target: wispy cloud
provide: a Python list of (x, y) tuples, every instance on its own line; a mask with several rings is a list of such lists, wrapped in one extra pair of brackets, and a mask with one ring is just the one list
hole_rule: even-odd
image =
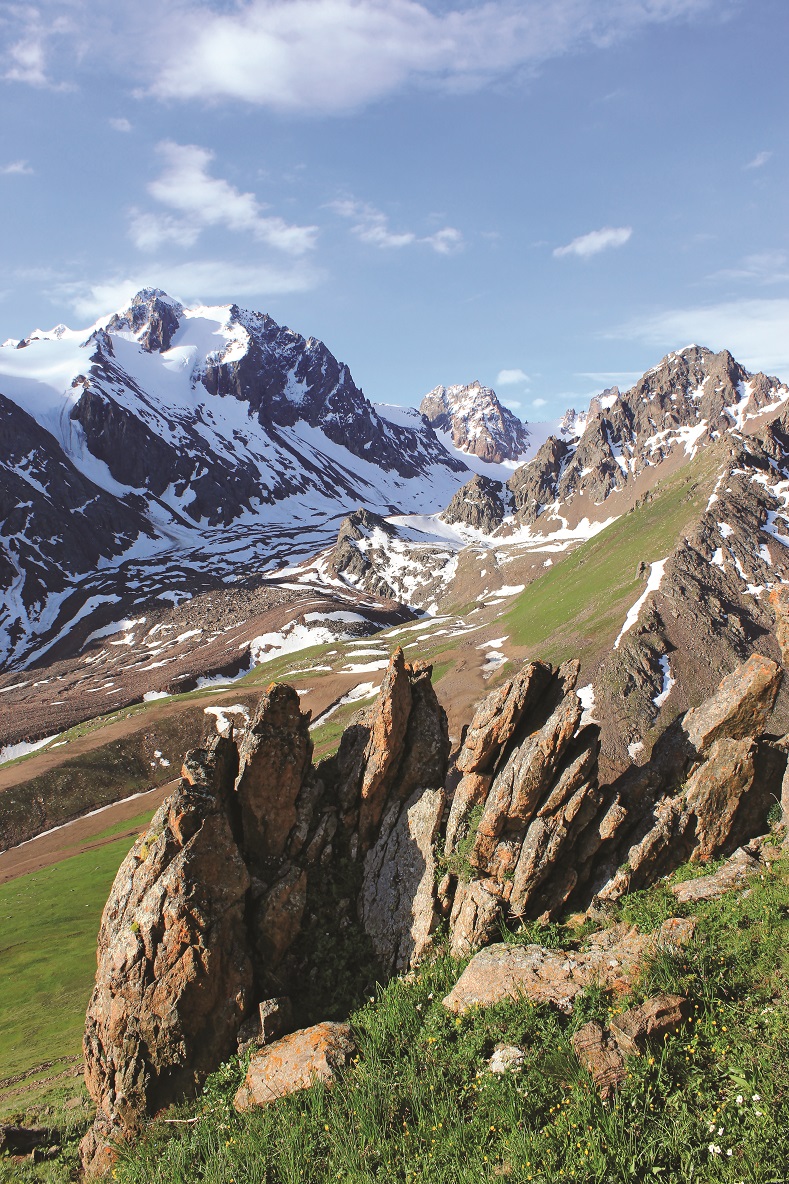
[(56, 63), (63, 72), (88, 68), (98, 59), (163, 99), (248, 102), (277, 109), (322, 115), (351, 111), (416, 83), (453, 91), (477, 91), (500, 77), (534, 69), (551, 59), (620, 42), (648, 25), (682, 23), (732, 6), (733, 0), (543, 0), (491, 0), (473, 4), (451, 0), (239, 0), (169, 0), (152, 23), (145, 5), (108, 9), (96, 0), (39, 0), (36, 8), (21, 3), (6, 7), (7, 50), (0, 70), (6, 77), (36, 86), (51, 85), (49, 70), (53, 32), (69, 31), (71, 43)]
[(582, 258), (588, 258), (598, 254), (608, 249), (621, 247), (628, 242), (632, 235), (632, 227), (605, 227), (590, 232), (576, 238), (566, 245), (555, 248), (552, 254), (556, 257), (576, 256)]
[(11, 175), (31, 175), (35, 172), (26, 160), (18, 160), (9, 163), (4, 166), (0, 166), (0, 175), (10, 176)]
[(539, 397), (532, 400), (530, 406), (535, 410), (539, 410), (543, 408), (547, 405), (547, 400), (543, 398)]
[(70, 16), (63, 14), (60, 6), (53, 6), (48, 13), (41, 8), (26, 4), (8, 5), (4, 15), (0, 17), (0, 32), (5, 32), (6, 48), (0, 51), (0, 76), (7, 81), (22, 83), (38, 88), (69, 89), (69, 84), (51, 79), (49, 71), (49, 59), (53, 54), (53, 46), (56, 40), (76, 33), (77, 27)]
[(143, 287), (154, 286), (162, 288), (175, 297), (185, 301), (215, 302), (251, 296), (262, 301), (274, 296), (312, 290), (323, 280), (323, 274), (298, 262), (279, 269), (264, 263), (230, 261), (222, 259), (206, 259), (174, 264), (154, 262), (148, 268), (112, 276), (98, 282), (73, 280), (60, 282), (51, 289), (51, 296), (72, 306), (79, 317), (94, 318), (126, 306), (131, 296)]
[(496, 380), (496, 386), (502, 386), (528, 384), (530, 380), (528, 375), (521, 368), (514, 368), (510, 369), (501, 369), (498, 374)]
[(123, 117), (115, 117), (108, 120), (109, 125), (116, 131), (123, 133), (129, 133), (133, 130), (133, 126), (127, 118)]
[(205, 228), (222, 227), (237, 232), (245, 232), (269, 246), (295, 256), (303, 255), (315, 246), (318, 227), (288, 224), (282, 217), (266, 215), (254, 194), (241, 192), (224, 179), (212, 176), (208, 169), (215, 155), (210, 151), (195, 145), (180, 145), (171, 141), (163, 141), (156, 149), (165, 162), (160, 176), (148, 185), (148, 192), (158, 203), (176, 211), (176, 215), (147, 213), (136, 209), (131, 212), (130, 234), (135, 245), (144, 250), (155, 251), (168, 242), (181, 247), (192, 247)]
[(785, 251), (779, 249), (758, 252), (745, 257), (737, 267), (723, 269), (713, 274), (710, 278), (714, 280), (724, 279), (744, 279), (764, 284), (784, 283), (789, 280), (789, 254)]
[(753, 159), (743, 167), (747, 170), (754, 170), (763, 167), (771, 158), (773, 154), (771, 151), (760, 151)]
[(438, 11), (414, 0), (250, 0), (246, 4), (210, 14), (202, 6), (199, 20), (190, 20), (190, 4), (182, 5), (179, 54), (163, 53), (153, 92), (167, 98), (231, 98), (292, 110), (326, 112), (351, 110), (421, 78), (450, 89), (478, 89), (495, 77), (591, 45), (608, 45), (649, 24), (682, 20), (709, 11), (711, 0), (551, 0), (495, 0), (463, 8), (442, 6)]
[(413, 230), (395, 231), (390, 229), (388, 215), (370, 204), (350, 199), (343, 199), (329, 203), (328, 208), (341, 217), (352, 222), (351, 231), (360, 241), (384, 250), (399, 249), (420, 243), (430, 246), (437, 254), (450, 255), (462, 249), (464, 242), (461, 232), (454, 227), (445, 227), (432, 234), (420, 237)]
[(738, 300), (702, 306), (673, 309), (630, 321), (611, 332), (608, 336), (641, 341), (656, 348), (674, 350), (693, 341), (717, 350), (728, 349), (746, 368), (780, 374), (783, 379), (789, 379), (789, 298)]

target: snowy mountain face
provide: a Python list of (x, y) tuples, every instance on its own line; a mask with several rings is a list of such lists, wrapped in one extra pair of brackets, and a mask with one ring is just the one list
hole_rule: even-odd
[(324, 344), (277, 325), (270, 317), (231, 306), (186, 308), (156, 289), (140, 291), (127, 309), (80, 333), (63, 327), (0, 347), (0, 593), (0, 668), (26, 659), (64, 634), (75, 621), (154, 597), (176, 597), (314, 552), (334, 535), (343, 516), (360, 504), (385, 514), (441, 509), (470, 474), (461, 461), (448, 453), (424, 419), (380, 416)]
[(489, 463), (522, 462), (529, 449), (529, 430), (511, 411), (501, 405), (494, 391), (476, 381), (470, 385), (438, 386), (426, 395), (420, 405), (420, 411), (437, 431), (447, 434), (455, 448)]

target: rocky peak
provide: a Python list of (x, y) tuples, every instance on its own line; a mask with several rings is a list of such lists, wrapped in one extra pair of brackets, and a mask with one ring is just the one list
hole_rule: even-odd
[(106, 328), (109, 333), (126, 331), (133, 333), (144, 349), (149, 352), (165, 352), (170, 348), (174, 334), (177, 332), (184, 307), (162, 290), (157, 288), (144, 288), (133, 297), (127, 309), (114, 315), (107, 324)]
[(510, 411), (501, 405), (494, 391), (476, 381), (468, 385), (438, 386), (426, 395), (420, 405), (420, 411), (434, 428), (451, 434), (452, 443), (458, 448), (488, 462), (500, 463), (506, 460), (515, 460), (527, 450), (529, 437), (528, 428)]
[(481, 475), (475, 475), (469, 482), (458, 490), (441, 516), (447, 522), (452, 524), (461, 523), (488, 534), (493, 534), (510, 510), (511, 500), (506, 485)]

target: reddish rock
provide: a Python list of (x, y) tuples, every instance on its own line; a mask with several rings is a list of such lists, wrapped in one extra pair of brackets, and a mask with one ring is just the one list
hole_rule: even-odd
[(249, 727), (241, 734), (239, 748), (239, 768), (236, 790), (242, 816), (245, 853), (257, 864), (275, 863), (282, 858), (288, 837), (297, 820), (296, 802), (310, 765), (313, 747), (309, 734), (309, 713), (301, 713), (297, 691), (284, 684), (272, 684), (260, 701), (256, 714)]
[(242, 1112), (256, 1106), (263, 1106), (293, 1092), (305, 1089), (318, 1081), (330, 1086), (357, 1051), (349, 1026), (345, 1024), (326, 1022), (291, 1034), (253, 1053), (245, 1080), (235, 1095), (234, 1104), (236, 1110)]
[(683, 797), (685, 807), (695, 819), (693, 858), (703, 861), (719, 853), (725, 846), (742, 799), (754, 782), (755, 773), (756, 743), (750, 739), (726, 739), (715, 740), (707, 750), (707, 760), (691, 776), (686, 784)]
[(683, 996), (662, 994), (651, 998), (638, 1007), (630, 1009), (611, 1019), (610, 1024), (611, 1032), (620, 1049), (628, 1055), (641, 1055), (650, 1039), (662, 1039), (668, 1034), (674, 1033), (689, 1017), (692, 1011), (692, 1004)]
[(218, 738), (202, 762), (192, 759), (189, 779), (159, 808), (146, 833), (139, 838), (119, 869), (103, 914), (98, 940), (96, 984), (87, 1011), (84, 1045), (86, 1087), (97, 1107), (95, 1124), (82, 1143), (83, 1164), (94, 1173), (103, 1171), (112, 1160), (111, 1142), (133, 1137), (145, 1116), (194, 1091), (204, 1077), (234, 1050), (236, 1032), (251, 1001), (252, 974), (243, 909), (250, 878), (234, 839), (224, 798), (213, 783), (229, 742)]
[(617, 1045), (598, 1023), (590, 1021), (578, 1030), (571, 1038), (571, 1044), (582, 1066), (589, 1072), (602, 1099), (608, 1100), (626, 1077), (626, 1064)]
[(672, 892), (680, 903), (692, 903), (698, 901), (717, 899), (726, 893), (744, 885), (750, 876), (761, 870), (762, 866), (759, 860), (746, 850), (740, 847), (715, 873), (678, 883), (671, 887)]
[(684, 718), (682, 726), (690, 741), (699, 753), (705, 753), (716, 740), (752, 738), (762, 734), (773, 708), (782, 678), (782, 670), (777, 664), (760, 654), (753, 654), (745, 663), (723, 679), (717, 691), (699, 707), (688, 711)]

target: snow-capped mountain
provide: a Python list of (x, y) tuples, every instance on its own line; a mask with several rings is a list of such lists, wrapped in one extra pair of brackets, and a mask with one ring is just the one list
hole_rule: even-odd
[(0, 347), (0, 593), (0, 662), (15, 664), (63, 634), (76, 621), (132, 598), (181, 595), (222, 579), (234, 579), (315, 551), (333, 535), (342, 516), (359, 505), (387, 514), (440, 509), (470, 474), (460, 459), (450, 454), (420, 415), (407, 420), (380, 415), (323, 343), (283, 328), (266, 315), (231, 306), (186, 308), (159, 290), (146, 289), (125, 309), (80, 332), (61, 326)]
[(492, 464), (523, 463), (530, 449), (530, 433), (525, 424), (500, 403), (494, 391), (476, 381), (468, 385), (437, 386), (421, 400), (420, 411), (450, 447)]

